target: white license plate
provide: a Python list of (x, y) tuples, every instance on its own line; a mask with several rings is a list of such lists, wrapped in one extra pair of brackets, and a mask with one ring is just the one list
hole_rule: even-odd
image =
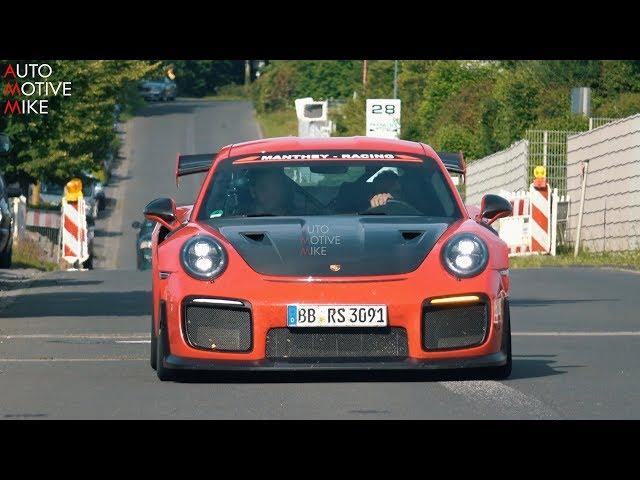
[(287, 325), (290, 327), (385, 327), (388, 325), (387, 318), (387, 309), (386, 305), (287, 305)]

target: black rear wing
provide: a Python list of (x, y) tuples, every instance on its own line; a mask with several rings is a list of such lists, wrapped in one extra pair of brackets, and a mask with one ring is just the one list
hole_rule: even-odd
[(216, 153), (206, 153), (208, 154), (177, 155), (175, 176), (177, 185), (179, 177), (197, 173), (207, 172), (211, 166), (216, 155)]
[(462, 151), (458, 152), (437, 152), (445, 167), (450, 173), (455, 173), (465, 175), (466, 171), (466, 165), (464, 160), (464, 156)]
[[(217, 153), (208, 153), (206, 154), (177, 155), (175, 176), (177, 185), (179, 177), (197, 173), (207, 172), (211, 166)], [(466, 169), (463, 152), (437, 152), (445, 167), (451, 173), (455, 173), (465, 175)]]

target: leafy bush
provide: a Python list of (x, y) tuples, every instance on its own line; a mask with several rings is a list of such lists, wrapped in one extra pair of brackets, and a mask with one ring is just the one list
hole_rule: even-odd
[(217, 93), (219, 88), (225, 85), (234, 84), (242, 84), (244, 81), (244, 61), (196, 60), (178, 60), (173, 62), (177, 85), (179, 94), (185, 96), (190, 96), (201, 97), (207, 95), (213, 95)]

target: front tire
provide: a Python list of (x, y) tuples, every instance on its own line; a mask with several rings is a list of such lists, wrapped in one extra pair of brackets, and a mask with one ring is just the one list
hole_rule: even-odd
[(155, 332), (153, 315), (152, 313), (151, 320), (151, 337), (150, 360), (150, 364), (153, 370), (157, 370), (157, 363), (158, 357), (157, 346), (158, 338)]
[(0, 253), (0, 268), (10, 268), (12, 264), (12, 240), (10, 239), (4, 251), (5, 252)]
[(501, 350), (507, 354), (507, 362), (505, 365), (498, 367), (492, 367), (489, 372), (489, 378), (496, 380), (502, 380), (506, 379), (511, 375), (512, 369), (512, 357), (511, 340), (510, 317), (510, 309), (508, 300), (505, 300), (504, 305), (504, 316), (503, 329), (502, 346)]
[(178, 379), (177, 371), (165, 367), (163, 360), (170, 353), (166, 324), (166, 316), (164, 315), (161, 306), (159, 330), (156, 343), (156, 371), (158, 378), (162, 381), (174, 381)]

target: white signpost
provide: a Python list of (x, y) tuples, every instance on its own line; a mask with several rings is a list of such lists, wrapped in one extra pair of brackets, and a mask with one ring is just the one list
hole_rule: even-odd
[(400, 135), (401, 105), (401, 100), (397, 99), (366, 99), (366, 136), (398, 139)]

